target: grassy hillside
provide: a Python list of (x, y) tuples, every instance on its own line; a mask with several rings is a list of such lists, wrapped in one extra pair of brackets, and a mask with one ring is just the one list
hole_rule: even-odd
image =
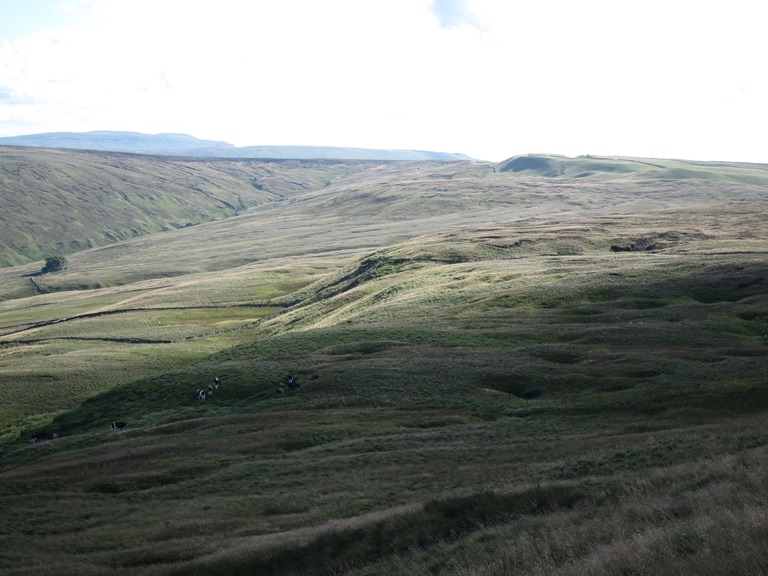
[[(33, 278), (35, 264), (0, 269), (0, 505), (2, 509), (0, 575), (400, 574), (558, 575), (609, 574), (760, 574), (768, 572), (766, 505), (768, 446), (768, 237), (765, 186), (714, 179), (608, 181), (511, 175), (477, 163), (414, 166), (395, 162), (348, 174), (325, 186), (221, 220), (71, 254), (67, 271)], [(218, 376), (223, 385), (203, 402), (194, 393)], [(301, 389), (281, 395), (276, 386), (292, 373)], [(117, 419), (129, 423), (120, 433), (109, 429)], [(40, 432), (60, 437), (30, 443)]]
[(768, 165), (730, 162), (709, 162), (659, 159), (583, 156), (572, 158), (554, 155), (531, 154), (511, 158), (501, 163), (498, 170), (505, 172), (550, 177), (615, 179), (619, 178), (720, 180), (762, 185), (768, 185)]
[(40, 260), (47, 254), (65, 254), (159, 231), (181, 228), (237, 214), (254, 206), (290, 198), (297, 194), (325, 186), (336, 178), (366, 167), (365, 163), (325, 161), (285, 161), (229, 160), (206, 161), (201, 159), (154, 157), (125, 154), (0, 146), (0, 267)]

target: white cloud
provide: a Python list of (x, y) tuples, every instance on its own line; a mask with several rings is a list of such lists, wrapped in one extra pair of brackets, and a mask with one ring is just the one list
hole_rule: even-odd
[(65, 27), (44, 29), (2, 42), (0, 49), (0, 135), (58, 130), (120, 129), (147, 132), (187, 132), (202, 138), (224, 139), (237, 144), (303, 144), (409, 148), (455, 151), (493, 160), (534, 151), (768, 161), (755, 136), (768, 128), (762, 108), (768, 94), (761, 59), (767, 48), (757, 1), (735, 0), (727, 5), (709, 0), (630, 3), (603, 0), (515, 2), (495, 0), (69, 0), (73, 13)]

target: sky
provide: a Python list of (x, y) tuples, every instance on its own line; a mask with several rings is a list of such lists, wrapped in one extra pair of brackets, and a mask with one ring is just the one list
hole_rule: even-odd
[(521, 154), (604, 155), (768, 163), (768, 75), (765, 70), (768, 47), (763, 0), (247, 0), (0, 0), (0, 137), (58, 131), (124, 130), (151, 134), (173, 132), (237, 145), (304, 145), (426, 150), (463, 153), (480, 160), (499, 161)]

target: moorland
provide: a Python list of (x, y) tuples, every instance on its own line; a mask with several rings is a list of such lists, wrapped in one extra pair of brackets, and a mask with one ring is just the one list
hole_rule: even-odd
[[(627, 158), (522, 156), (504, 162), (215, 160), (2, 147), (0, 280), (0, 575), (16, 575), (398, 574), (403, 575), (768, 574), (768, 226), (768, 165)], [(41, 275), (42, 256), (53, 251), (67, 255), (65, 270)], [(195, 393), (218, 377), (222, 384), (201, 402)], [(301, 387), (280, 393), (289, 373)]]

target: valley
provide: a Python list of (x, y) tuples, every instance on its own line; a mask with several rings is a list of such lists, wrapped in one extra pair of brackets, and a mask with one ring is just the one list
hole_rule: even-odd
[[(522, 157), (498, 164), (483, 162), (196, 160), (11, 148), (3, 149), (3, 264), (0, 273), (0, 575), (403, 574), (546, 575), (621, 574), (761, 574), (768, 571), (766, 504), (768, 441), (768, 168), (764, 166), (637, 159)], [(44, 252), (65, 246), (67, 269), (39, 275)], [(203, 401), (194, 395), (216, 377), (223, 383)], [(301, 387), (284, 394), (277, 389), (290, 373)], [(45, 226), (66, 217), (82, 225)], [(113, 421), (127, 421), (124, 431), (110, 430)], [(30, 442), (40, 432), (52, 438)]]

